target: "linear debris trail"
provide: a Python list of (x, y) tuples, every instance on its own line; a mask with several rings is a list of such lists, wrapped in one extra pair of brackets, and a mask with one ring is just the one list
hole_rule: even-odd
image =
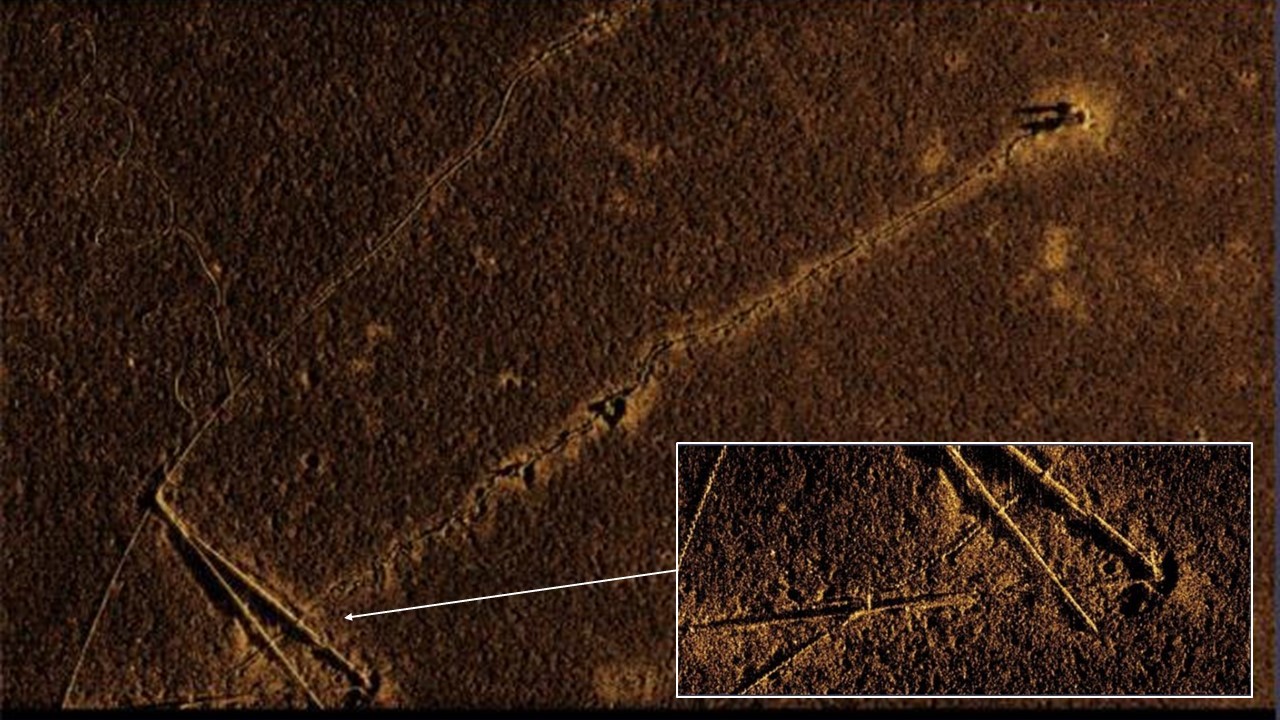
[(690, 527), (677, 557), (677, 568), (681, 559), (685, 556), (685, 552), (696, 530), (698, 522), (717, 476), (721, 464), (727, 453), (728, 445), (723, 445), (709, 474), (690, 523)]
[[(496, 139), (506, 119), (508, 108), (516, 90), (536, 72), (555, 58), (596, 39), (616, 32), (622, 23), (639, 5), (631, 3), (618, 12), (591, 13), (576, 29), (553, 43), (520, 68), (503, 87), (497, 111), (467, 147), (426, 180), (407, 210), (381, 235), (367, 244), (366, 249), (343, 266), (332, 279), (322, 284), (287, 326), (269, 342), (257, 364), (268, 364), (274, 360), (280, 349), (319, 309), (400, 239), (425, 207), (427, 202), (438, 189), (475, 161)], [(204, 438), (217, 421), (228, 413), (234, 402), (256, 378), (255, 369), (251, 368), (244, 372), (221, 403), (210, 411), (205, 420), (185, 445), (162, 482), (166, 485), (175, 481), (194, 449)]]
[(836, 628), (825, 630), (790, 653), (781, 653), (773, 658), (755, 677), (747, 676), (732, 694), (737, 695), (747, 694), (762, 683), (766, 682), (784, 668), (790, 665), (816, 646), (860, 620), (889, 611), (908, 611), (962, 606), (967, 609), (975, 603), (976, 599), (971, 595), (963, 593), (945, 595), (934, 594), (912, 598), (899, 598), (886, 601), (879, 605), (861, 605), (851, 612), (847, 616)]
[(203, 549), (204, 545), (195, 538), (194, 534), (180, 517), (172, 510), (164, 499), (162, 492), (157, 492), (155, 504), (161, 516), (178, 537), (182, 539), (190, 553), (201, 565), (203, 570), (212, 577), (225, 596), (234, 606), (241, 620), (258, 640), (265, 644), (272, 656), (284, 670), (287, 676), (303, 690), (310, 705), (317, 708), (324, 708), (323, 704), (292, 661), (284, 654), (242, 597), (233, 588), (218, 566)]
[(1087, 613), (1061, 581), (1030, 540), (989, 491), (971, 466), (966, 462), (956, 446), (948, 445), (946, 451), (965, 479), (972, 494), (976, 494), (1003, 525), (1018, 541), (1023, 550), (1042, 568), (1069, 606), (1095, 634), (1099, 633), (1097, 626)]
[(211, 310), (213, 316), (216, 337), (223, 360), (222, 364), (224, 379), (226, 383), (226, 391), (229, 397), (234, 392), (236, 385), (232, 368), (232, 358), (224, 325), (225, 321), (224, 316), (228, 311), (224, 292), (217, 276), (200, 247), (195, 235), (181, 226), (173, 230), (184, 238), (186, 246), (197, 261), (202, 272), (214, 291), (216, 303)]
[(628, 406), (652, 392), (665, 365), (688, 350), (730, 341), (751, 326), (791, 306), (812, 286), (829, 280), (907, 234), (932, 215), (976, 197), (982, 188), (1000, 179), (1012, 167), (1018, 164), (1023, 152), (1034, 151), (1036, 143), (1050, 136), (1046, 133), (1035, 136), (1016, 130), (947, 185), (905, 211), (869, 231), (857, 234), (849, 245), (802, 267), (775, 289), (749, 296), (719, 318), (698, 325), (689, 320), (651, 343), (640, 354), (630, 378), (605, 389), (578, 407), (565, 422), (530, 445), (510, 451), (494, 468), (484, 471), (463, 495), (466, 499), (453, 513), (423, 528), (411, 537), (393, 539), (374, 565), (362, 572), (335, 581), (316, 595), (320, 599), (349, 591), (381, 575), (383, 560), (404, 557), (416, 562), (428, 543), (459, 539), (470, 544), (473, 524), (485, 517), (500, 494), (512, 488), (528, 490), (541, 478), (545, 482), (549, 465), (576, 456), (586, 443), (600, 440), (624, 420)]
[[(784, 651), (776, 654), (755, 677), (747, 676), (732, 694), (737, 695), (746, 695), (757, 686), (771, 679), (779, 670), (795, 661), (805, 654), (815, 646), (832, 636), (833, 631), (825, 631), (816, 635), (792, 652), (788, 653)], [(850, 615), (835, 631), (840, 631), (855, 620), (856, 615)]]
[(1067, 509), (1074, 518), (1097, 532), (1117, 546), (1132, 560), (1145, 569), (1151, 580), (1158, 582), (1163, 579), (1163, 573), (1158, 563), (1150, 557), (1143, 554), (1139, 548), (1096, 512), (1084, 509), (1079, 500), (1070, 490), (1052, 477), (1049, 469), (1040, 467), (1036, 461), (1012, 445), (1007, 445), (1004, 450), (1020, 463), (1045, 489)]
[(613, 34), (640, 5), (630, 4), (615, 12), (591, 13), (572, 31), (549, 45), (512, 75), (503, 88), (495, 114), (464, 150), (427, 179), (410, 204), (409, 209), (379, 237), (368, 243), (367, 249), (344, 267), (329, 281), (323, 284), (312, 300), (305, 305), (294, 322), (269, 345), (266, 355), (271, 355), (305, 322), (340, 289), (346, 285), (399, 238), (421, 212), (435, 192), (470, 165), (495, 142), (504, 124), (514, 95), (521, 85), (552, 60), (598, 38)]
[(872, 615), (900, 609), (927, 609), (962, 605), (969, 608), (976, 600), (971, 593), (930, 593), (911, 597), (900, 597), (874, 601), (869, 597), (864, 601), (849, 601), (804, 608), (784, 613), (731, 617), (691, 622), (683, 626), (690, 629), (729, 627), (751, 628), (768, 626), (780, 623), (825, 618), (844, 615)]
[(525, 447), (512, 450), (494, 468), (484, 472), (465, 495), (471, 499), (452, 515), (409, 540), (393, 542), (386, 556), (396, 556), (429, 540), (442, 540), (469, 532), (470, 526), (486, 514), (496, 493), (511, 487), (528, 489), (538, 478), (546, 476), (549, 464), (578, 456), (582, 445), (601, 439), (618, 425), (629, 404), (651, 393), (666, 365), (687, 351), (733, 340), (768, 318), (794, 305), (814, 286), (822, 284), (898, 240), (941, 211), (977, 197), (980, 190), (1003, 177), (1023, 154), (1014, 150), (1029, 151), (1048, 134), (1033, 136), (1018, 129), (1007, 136), (995, 149), (973, 163), (970, 169), (920, 202), (878, 226), (856, 235), (847, 246), (805, 265), (770, 290), (743, 298), (735, 307), (710, 322), (697, 324), (688, 319), (650, 344), (640, 354), (629, 377), (597, 393), (594, 399), (580, 404), (563, 423)]
[[(218, 591), (230, 601), (240, 619), (258, 639), (261, 647), (282, 667), (288, 677), (300, 686), (313, 706), (324, 707), (322, 703), (306, 681), (297, 667), (279, 648), (278, 640), (288, 637), (299, 639), (310, 648), (316, 657), (327, 662), (355, 685), (351, 689), (371, 699), (379, 687), (378, 679), (360, 668), (310, 627), (277, 595), (264, 587), (262, 583), (200, 537), (172, 508), (160, 493), (154, 500), (160, 515), (188, 551), (188, 556), (210, 577), (214, 579)], [(276, 620), (287, 627), (281, 637), (272, 637), (259, 615), (250, 606), (249, 598), (265, 605)], [(236, 591), (233, 582), (241, 586), (244, 591)]]
[[(982, 522), (974, 519), (961, 529), (956, 539), (937, 554), (903, 576), (900, 581), (886, 589), (890, 591), (899, 590), (909, 585), (912, 579), (926, 574), (931, 570), (955, 556), (968, 546), (978, 535), (983, 526)], [(1001, 508), (1006, 511), (1018, 503), (1020, 498), (1015, 496), (1007, 501)], [(949, 480), (943, 470), (939, 468), (936, 473), (939, 481), (950, 484)]]
[[(165, 521), (190, 543), (193, 555), (201, 559), (239, 607), (238, 598), (194, 540), (198, 536), (182, 521), (178, 512), (163, 502), (162, 493), (167, 486), (176, 482), (194, 451), (207, 438), (222, 419), (228, 417), (235, 402), (257, 378), (257, 369), (272, 362), (282, 347), (318, 310), (403, 237), (405, 232), (424, 209), (435, 192), (470, 165), (495, 142), (507, 118), (509, 109), (517, 90), (539, 70), (556, 58), (584, 45), (614, 35), (628, 18), (647, 3), (641, 0), (606, 10), (589, 12), (571, 32), (552, 42), (517, 70), (500, 89), (497, 108), (493, 116), (482, 124), (471, 142), (425, 181), (408, 207), (388, 229), (374, 240), (363, 243), (365, 250), (343, 266), (334, 277), (320, 285), (289, 324), (270, 341), (254, 367), (246, 368), (234, 382), (229, 366), (224, 368), (228, 387), (226, 395), (208, 411), (164, 472), (154, 497), (157, 507), (164, 507)], [(62, 707), (66, 706), (93, 635), (114, 593), (114, 588), (138, 537), (157, 508), (148, 508), (139, 520), (103, 594), (103, 599), (88, 630), (62, 700)], [(195, 245), (189, 244), (215, 288), (219, 303), (223, 303), (221, 289)], [(305, 637), (314, 635), (294, 613), (285, 616)], [(219, 317), (216, 329), (225, 354), (226, 340)], [(246, 619), (257, 631), (262, 629), (250, 612)], [(259, 634), (274, 651), (276, 645), (264, 631)], [(274, 654), (293, 671), (292, 664), (275, 650)], [(309, 700), (317, 700), (307, 688)]]
[(327, 641), (316, 631), (306, 624), (300, 616), (275, 594), (268, 590), (250, 574), (242, 570), (238, 566), (199, 537), (192, 534), (192, 539), (203, 551), (216, 560), (238, 581), (248, 588), (260, 600), (268, 605), (272, 611), (284, 620), (290, 631), (299, 634), (302, 638), (314, 651), (334, 665), (344, 673), (366, 692), (372, 692), (376, 686), (375, 680)]
[(141, 710), (185, 710), (208, 709), (236, 709), (235, 703), (246, 700), (255, 699), (255, 695), (247, 693), (228, 695), (211, 695), (195, 696), (184, 699), (172, 699), (152, 701), (144, 704), (127, 706), (122, 708), (130, 711)]
[(117, 590), (120, 577), (127, 560), (143, 531), (151, 515), (147, 514), (136, 526), (121, 555), (114, 569), (111, 577), (102, 595), (99, 605), (82, 644), (60, 704), (60, 709), (66, 709), (73, 693), (78, 676), (85, 660), (90, 646), (111, 599)]

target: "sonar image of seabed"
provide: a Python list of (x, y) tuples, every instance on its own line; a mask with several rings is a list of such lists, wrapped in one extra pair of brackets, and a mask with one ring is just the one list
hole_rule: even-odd
[(1251, 660), (1250, 445), (905, 445), (680, 445), (679, 683), (683, 695), (1249, 695)]
[[(1273, 3), (1256, 1), (944, 0), (408, 0), (252, 3), (41, 0), (0, 5), (5, 171), (0, 293), (2, 699), (4, 716), (26, 709), (705, 708), (776, 703), (737, 695), (1225, 695), (1204, 705), (1256, 709), (1273, 701), (1270, 647), (1274, 540), (1274, 150)], [(998, 441), (1248, 441), (1252, 467), (1224, 471), (1228, 449), (1149, 450), (1151, 470), (1115, 449), (1017, 447), (1048, 477), (1000, 449), (851, 450), (849, 464), (787, 461), (761, 495), (728, 492), (753, 449), (710, 451), (678, 494), (671, 477), (679, 440)], [(820, 700), (782, 704), (865, 709), (883, 703)], [(1258, 576), (1239, 574), (1251, 536)]]

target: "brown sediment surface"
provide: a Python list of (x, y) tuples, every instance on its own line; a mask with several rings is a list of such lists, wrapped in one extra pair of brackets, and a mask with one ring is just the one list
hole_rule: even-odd
[[(1251, 655), (1250, 450), (1249, 445), (1022, 446), (1018, 460), (1001, 446), (734, 446), (682, 446), (679, 490), (683, 498), (679, 623), (681, 693), (695, 695), (1249, 695)], [(712, 456), (715, 473), (703, 470)]]
[[(1273, 5), (1217, 1), (1153, 5), (1094, 2), (888, 3), (639, 2), (284, 4), (29, 3), (4, 7), (5, 237), (3, 259), (4, 526), (4, 707), (387, 705), (403, 707), (675, 705), (675, 587), (670, 576), (348, 622), (350, 614), (676, 567), (676, 440), (1109, 441), (1217, 440), (1254, 442), (1255, 647), (1270, 648), (1273, 537)], [(1256, 653), (1254, 698), (1220, 704), (1272, 705), (1271, 655)]]

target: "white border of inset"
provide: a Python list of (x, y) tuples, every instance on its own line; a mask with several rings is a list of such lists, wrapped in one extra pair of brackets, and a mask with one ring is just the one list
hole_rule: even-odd
[[(675, 547), (676, 557), (675, 608), (675, 690), (677, 699), (895, 699), (974, 699), (978, 700), (1039, 698), (1048, 699), (1251, 699), (1255, 697), (1254, 631), (1255, 616), (1254, 611), (1255, 578), (1254, 573), (1254, 463), (1253, 442), (1047, 442), (1040, 441), (1006, 442), (711, 442), (676, 442), (676, 514)], [(1250, 553), (1249, 652), (1250, 661), (1249, 680), (1250, 693), (1246, 695), (764, 695), (684, 695), (680, 694), (679, 635), (680, 600), (679, 585), (680, 551), (679, 487), (679, 455), (681, 446), (804, 446), (808, 445), (831, 446), (940, 446), (944, 445), (977, 446), (1027, 445), (1036, 446), (1249, 446), (1249, 549)]]

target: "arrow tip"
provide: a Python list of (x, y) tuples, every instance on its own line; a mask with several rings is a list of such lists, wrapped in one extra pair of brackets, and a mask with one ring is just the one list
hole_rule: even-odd
[(351, 621), (353, 620), (354, 614), (349, 613), (349, 614), (345, 616), (345, 620)]

